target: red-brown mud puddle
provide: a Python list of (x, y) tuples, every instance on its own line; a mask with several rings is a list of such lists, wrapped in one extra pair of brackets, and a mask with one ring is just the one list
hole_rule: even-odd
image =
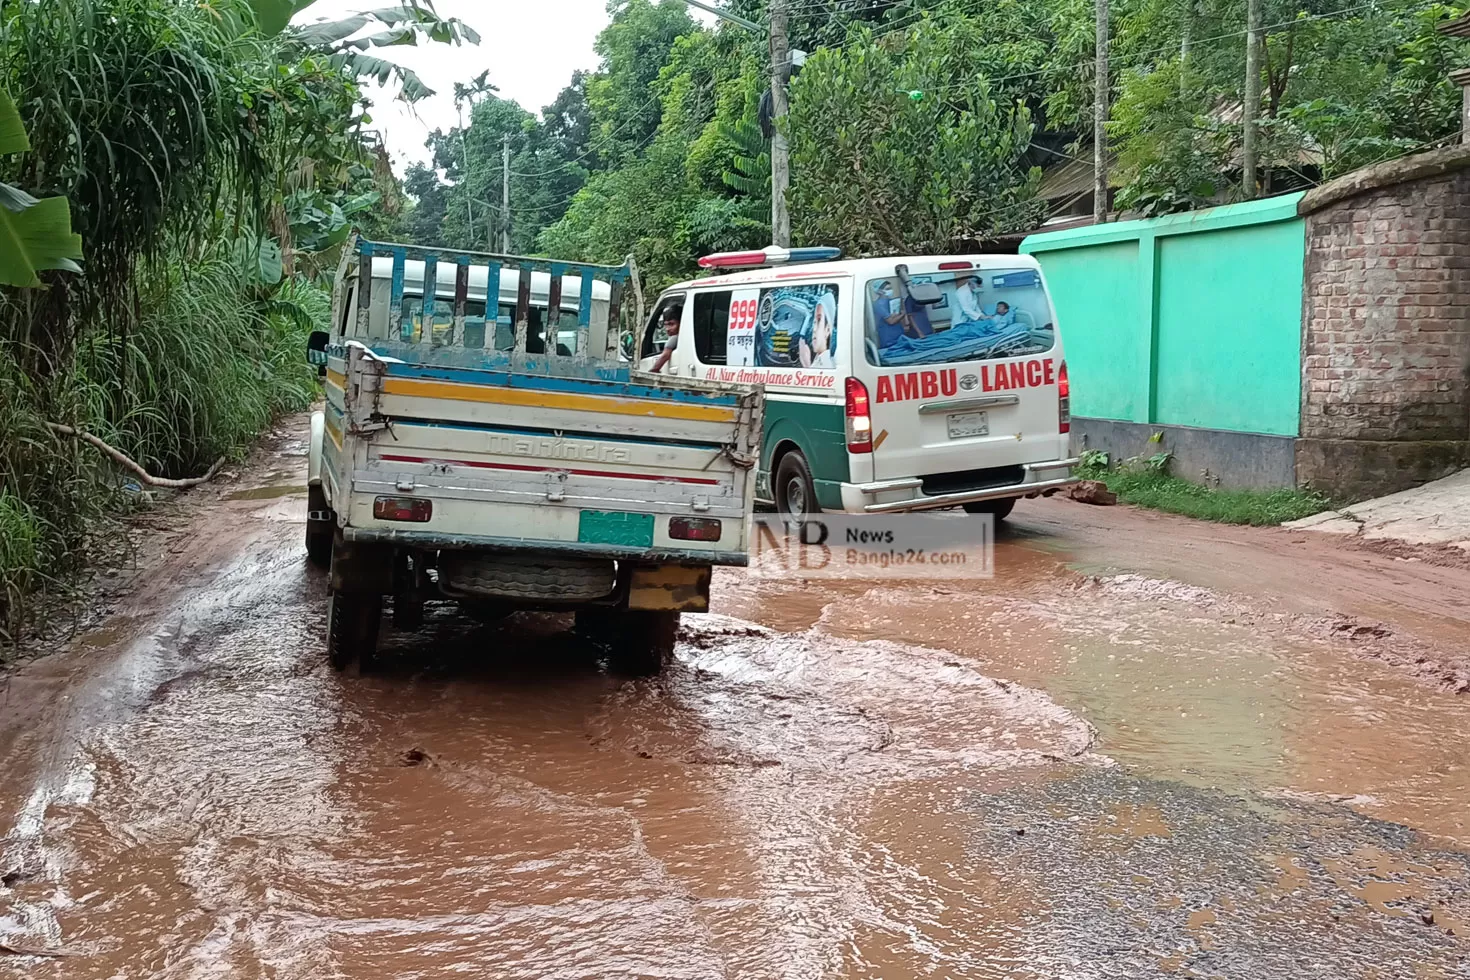
[(1368, 814), (1405, 823), (1467, 846), (1470, 837), (1470, 699), (1439, 691), (1397, 668), (1356, 655), (1348, 640), (1315, 639), (1302, 632), (1293, 616), (1257, 614), (1207, 590), (1127, 576), (1095, 582), (1039, 574), (1029, 562), (1007, 579), (936, 584), (734, 580), (725, 591), (722, 610), (790, 628), (799, 623), (845, 638), (913, 643), (950, 650), (956, 662), (1045, 692), (1097, 726), (1102, 754), (1160, 775), (1250, 792), (1292, 792), (1346, 803)]
[(676, 666), (662, 679), (627, 683), (603, 673), (592, 650), (551, 619), (514, 619), (495, 629), (436, 614), (423, 634), (388, 636), (384, 674), (337, 677), (322, 663), (320, 587), (289, 548), (244, 555), (158, 618), (172, 625), (132, 642), (108, 671), (74, 689), (72, 718), (45, 771), (0, 797), (13, 815), (3, 854), (25, 872), (0, 892), (0, 943), (76, 953), (62, 958), (0, 957), (0, 969), (36, 977), (113, 977), (618, 976), (1014, 975), (1015, 947), (1026, 882), (962, 854), (967, 794), (991, 772), (1043, 772), (1086, 759), (1092, 729), (1031, 690), (991, 681), (949, 654), (918, 647), (781, 633), (718, 618), (691, 618)]

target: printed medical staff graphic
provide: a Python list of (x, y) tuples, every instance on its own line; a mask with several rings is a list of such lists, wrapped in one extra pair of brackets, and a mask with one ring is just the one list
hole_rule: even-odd
[(727, 341), (727, 365), (829, 370), (834, 369), (838, 338), (838, 286), (834, 284), (809, 284), (737, 291), (733, 294)]
[(869, 316), (866, 347), (869, 362), (878, 366), (925, 365), (1034, 355), (1050, 350), (1056, 341), (1051, 309), (1038, 272), (1028, 269), (1010, 270), (980, 269), (911, 277), (911, 282), (931, 283), (939, 288), (942, 298), (938, 303), (923, 304), (911, 297), (897, 276), (868, 282)]

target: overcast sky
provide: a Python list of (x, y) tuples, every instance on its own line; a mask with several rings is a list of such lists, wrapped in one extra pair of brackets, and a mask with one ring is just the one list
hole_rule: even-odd
[[(435, 128), (450, 129), (457, 121), (452, 95), (454, 82), (467, 82), (488, 68), (490, 82), (499, 87), (499, 94), (536, 113), (553, 101), (576, 69), (594, 69), (599, 61), (593, 50), (594, 39), (608, 22), (606, 0), (436, 0), (435, 9), (443, 16), (460, 18), (482, 36), (480, 45), (453, 47), (434, 43), (377, 49), (372, 52), (414, 70), (436, 94), (410, 108), (394, 97), (395, 92), (368, 86), (374, 128), (382, 132), (399, 175), (414, 160), (428, 161), (430, 155), (423, 142)], [(379, 0), (320, 0), (296, 18), (297, 24), (336, 18), (386, 5)]]

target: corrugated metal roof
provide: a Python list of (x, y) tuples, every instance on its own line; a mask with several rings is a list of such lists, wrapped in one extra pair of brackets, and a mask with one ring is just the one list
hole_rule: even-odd
[[(1078, 196), (1089, 192), (1093, 189), (1094, 167), (1092, 161), (1078, 158), (1069, 161), (1046, 172), (1038, 189), (1038, 195), (1041, 199), (1049, 201)], [(1110, 170), (1109, 183), (1111, 187), (1116, 188), (1122, 186), (1117, 178), (1115, 170)]]
[(1436, 25), (1436, 30), (1444, 34), (1457, 37), (1470, 37), (1470, 12), (1459, 17)]

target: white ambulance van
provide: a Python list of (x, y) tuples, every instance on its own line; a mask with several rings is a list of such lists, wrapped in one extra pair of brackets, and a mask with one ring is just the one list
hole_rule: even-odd
[[(888, 513), (957, 506), (1003, 519), (1019, 498), (1071, 484), (1069, 382), (1061, 335), (1037, 260), (1025, 255), (922, 256), (838, 261), (836, 248), (773, 249), (706, 256), (700, 263), (715, 275), (678, 284), (662, 293), (642, 331), (635, 354), (640, 369), (729, 382), (763, 384), (768, 392), (756, 495), (789, 516), (821, 512)], [(668, 327), (671, 313), (677, 325), (672, 344)]]

